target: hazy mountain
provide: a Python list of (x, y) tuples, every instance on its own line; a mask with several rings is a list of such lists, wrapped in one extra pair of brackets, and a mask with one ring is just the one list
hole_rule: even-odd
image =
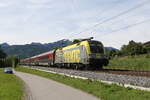
[(4, 43), (0, 44), (2, 47), (6, 47), (11, 46), (7, 43)]
[(116, 51), (120, 50), (113, 47), (106, 47), (104, 48), (110, 51), (113, 50), (118, 50)]
[(19, 57), (20, 58), (25, 58), (33, 56), (41, 53), (46, 52), (53, 49), (57, 47), (60, 47), (65, 46), (71, 43), (71, 41), (67, 40), (62, 40), (55, 42), (51, 43), (47, 43), (43, 44), (34, 42), (30, 44), (20, 45), (10, 45), (6, 43), (1, 44), (1, 46), (5, 53), (7, 53), (7, 55), (15, 55)]

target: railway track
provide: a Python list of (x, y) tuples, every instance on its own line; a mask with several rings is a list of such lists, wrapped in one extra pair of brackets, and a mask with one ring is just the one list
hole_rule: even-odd
[(126, 75), (136, 76), (143, 77), (150, 77), (150, 71), (146, 71), (134, 70), (127, 70), (113, 69), (101, 69), (103, 70), (94, 71), (96, 72), (100, 72), (113, 74)]
[[(103, 73), (113, 74), (122, 75), (138, 76), (139, 77), (150, 77), (150, 71), (135, 70), (130, 70), (116, 69), (98, 69), (96, 70), (77, 70), (79, 71), (83, 71), (87, 72), (85, 71), (90, 72)], [(60, 68), (50, 67), (51, 68), (58, 69), (62, 70), (60, 69), (71, 70), (76, 70), (74, 69)], [(35, 66), (41, 68), (49, 68), (49, 67), (45, 67), (41, 66), (43, 67), (39, 66)]]

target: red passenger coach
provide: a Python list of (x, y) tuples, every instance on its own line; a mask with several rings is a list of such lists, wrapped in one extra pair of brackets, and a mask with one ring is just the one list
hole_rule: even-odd
[(53, 65), (54, 57), (54, 51), (50, 51), (39, 55), (35, 57), (36, 61), (36, 63), (37, 61), (39, 65)]
[(48, 51), (50, 52), (43, 53), (39, 55), (24, 59), (25, 60), (21, 60), (21, 64), (32, 65), (49, 65), (50, 66), (54, 64), (54, 51)]

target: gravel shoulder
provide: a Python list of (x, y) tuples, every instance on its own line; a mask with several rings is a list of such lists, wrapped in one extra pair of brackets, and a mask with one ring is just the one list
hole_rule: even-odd
[(38, 66), (32, 68), (37, 68), (45, 70), (53, 71), (59, 73), (64, 73), (69, 75), (73, 75), (83, 77), (90, 78), (88, 79), (100, 80), (107, 81), (116, 82), (120, 84), (128, 84), (136, 86), (140, 86), (142, 87), (149, 88), (150, 86), (150, 78), (146, 77), (131, 76), (129, 75), (120, 75), (114, 74), (102, 73), (92, 72), (86, 71), (72, 70), (64, 69), (54, 68), (40, 67), (36, 67)]
[(85, 93), (81, 91), (65, 85), (48, 79), (40, 77), (35, 75), (34, 75), (20, 72), (16, 72), (14, 73), (24, 81), (26, 86), (26, 90), (25, 91), (29, 93), (27, 93), (28, 97), (27, 96), (26, 100), (100, 100), (95, 97), (89, 94)]

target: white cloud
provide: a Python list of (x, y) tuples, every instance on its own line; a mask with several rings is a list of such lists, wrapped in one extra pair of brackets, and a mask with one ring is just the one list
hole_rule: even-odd
[(12, 44), (22, 44), (32, 42), (50, 42), (59, 40), (65, 38), (73, 39), (76, 38), (84, 38), (88, 37), (93, 36), (98, 40), (102, 41), (106, 46), (113, 46), (119, 48), (122, 44), (126, 44), (130, 40), (142, 41), (146, 41), (150, 40), (149, 29), (149, 23), (140, 25), (133, 28), (121, 31), (114, 33), (108, 33), (115, 29), (119, 29), (121, 27), (139, 22), (146, 19), (150, 17), (149, 8), (148, 4), (130, 13), (103, 24), (99, 26), (81, 34), (76, 34), (79, 32), (94, 25), (99, 22), (111, 17), (136, 5), (145, 0), (126, 0), (122, 1), (118, 0), (93, 0), (95, 1), (89, 0), (10, 0), (0, 0), (0, 14), (1, 12), (0, 19), (0, 42), (8, 42)]

